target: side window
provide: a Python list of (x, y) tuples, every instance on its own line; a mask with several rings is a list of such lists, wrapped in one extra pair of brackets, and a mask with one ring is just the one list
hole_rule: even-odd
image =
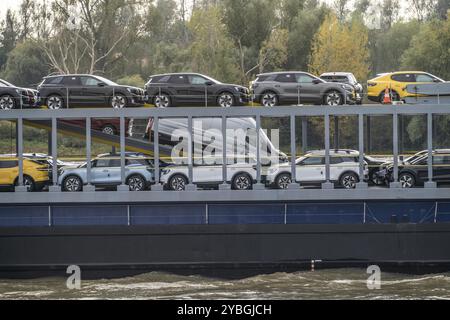
[(7, 169), (14, 168), (18, 166), (18, 161), (0, 161), (0, 169)]
[(99, 83), (101, 83), (101, 81), (92, 77), (81, 77), (81, 82), (83, 86), (98, 86)]
[(324, 159), (323, 157), (319, 157), (315, 156), (317, 157), (309, 157), (302, 162), (301, 164), (305, 166), (316, 166), (323, 165), (324, 161)]
[(170, 81), (170, 83), (177, 84), (188, 84), (188, 80), (186, 76), (182, 75), (174, 75), (176, 76), (171, 76)]
[(438, 155), (440, 156), (434, 156), (433, 159), (433, 165), (450, 165), (450, 156), (442, 155)]
[(110, 160), (108, 159), (99, 159), (95, 161), (95, 167), (98, 168), (105, 168), (110, 167)]
[(81, 81), (79, 77), (71, 77), (67, 76), (69, 77), (65, 77), (63, 81), (63, 84), (67, 86), (81, 86)]
[(345, 76), (337, 76), (336, 79), (336, 81), (340, 83), (344, 83), (348, 84), (351, 83), (349, 78)]
[(391, 79), (395, 81), (402, 82), (416, 82), (415, 77), (414, 75), (410, 74), (395, 74), (397, 75), (392, 75)]
[(331, 157), (330, 160), (330, 164), (339, 164), (344, 162), (343, 158), (339, 157)]
[(293, 74), (280, 74), (282, 75), (278, 75), (275, 80), (276, 82), (287, 83), (292, 83), (296, 82), (295, 78)]
[(61, 83), (63, 79), (63, 77), (52, 77), (54, 78), (49, 78), (45, 80), (45, 84), (52, 84), (54, 85), (61, 84)]
[(434, 82), (435, 78), (432, 77), (432, 76), (425, 74), (416, 74), (416, 82)]
[(312, 83), (314, 79), (314, 78), (306, 74), (296, 74), (296, 81), (299, 83)]
[(190, 84), (195, 85), (205, 85), (206, 81), (207, 82), (209, 81), (205, 78), (198, 76), (189, 76)]

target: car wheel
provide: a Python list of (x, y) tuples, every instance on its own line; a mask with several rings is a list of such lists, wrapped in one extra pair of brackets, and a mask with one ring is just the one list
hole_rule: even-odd
[(126, 107), (127, 105), (127, 99), (124, 95), (120, 94), (115, 94), (111, 99), (111, 105), (113, 109), (122, 109)]
[(166, 94), (163, 93), (156, 96), (155, 97), (153, 103), (154, 104), (156, 108), (167, 108), (171, 106), (171, 102), (170, 97)]
[(115, 127), (111, 125), (107, 125), (102, 128), (102, 133), (109, 135), (115, 135), (117, 131)]
[(335, 90), (333, 90), (328, 92), (327, 92), (324, 97), (324, 101), (325, 105), (330, 106), (336, 106), (341, 105), (343, 104), (343, 100), (342, 96), (340, 92)]
[(174, 175), (170, 180), (169, 184), (169, 188), (173, 191), (184, 191), (188, 182), (187, 178), (181, 175)]
[(372, 173), (371, 179), (372, 183), (378, 186), (382, 185), (384, 184), (384, 180), (379, 177), (376, 173), (375, 171), (374, 173)]
[(415, 185), (415, 178), (412, 174), (408, 173), (401, 173), (399, 177), (399, 181), (401, 185), (401, 187), (407, 189), (409, 188), (413, 188)]
[(15, 108), (15, 98), (10, 95), (5, 95), (1, 97), (0, 98), (0, 109), (5, 110), (10, 110)]
[(278, 99), (278, 95), (273, 92), (267, 92), (263, 94), (261, 98), (261, 105), (265, 107), (273, 107), (277, 106), (279, 102)]
[(253, 183), (251, 178), (248, 174), (242, 173), (243, 174), (238, 174), (233, 180), (232, 186), (234, 190), (251, 190), (253, 186)]
[(64, 106), (64, 101), (62, 97), (58, 95), (52, 95), (47, 98), (47, 107), (52, 110), (58, 110), (63, 108)]
[(133, 175), (135, 176), (132, 176), (128, 179), (127, 184), (129, 187), (130, 191), (144, 191), (145, 189), (145, 183), (146, 185), (144, 178), (138, 175)]
[[(392, 90), (390, 90), (390, 96), (392, 101), (399, 101), (401, 100), (399, 95), (396, 91)], [(382, 103), (384, 102), (385, 91), (382, 91), (379, 97), (379, 102)]]
[(63, 187), (64, 191), (71, 192), (78, 192), (82, 191), (82, 186), (83, 184), (80, 178), (76, 176), (69, 176), (64, 180)]
[[(30, 177), (28, 176), (24, 176), (23, 181), (23, 186), (26, 187), (28, 192), (32, 192), (35, 191), (35, 184), (34, 180)], [(15, 186), (18, 186), (19, 184), (18, 178), (15, 183)]]
[(225, 108), (229, 108), (233, 106), (234, 106), (234, 98), (232, 94), (228, 92), (224, 92), (219, 95), (218, 100), (217, 102), (220, 107)]
[(343, 174), (340, 180), (340, 185), (346, 189), (355, 189), (357, 184), (359, 181), (359, 180), (358, 176), (354, 173), (350, 173), (352, 172)]
[(288, 189), (289, 185), (292, 183), (292, 179), (290, 174), (286, 173), (279, 175), (276, 180), (276, 187), (279, 189)]

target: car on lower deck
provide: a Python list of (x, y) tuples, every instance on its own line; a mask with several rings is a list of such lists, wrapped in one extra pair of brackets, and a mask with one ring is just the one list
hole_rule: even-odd
[[(97, 118), (93, 118), (91, 121), (91, 129), (95, 131), (99, 131), (105, 134), (112, 135), (120, 135), (120, 118), (114, 118), (106, 119), (108, 118), (101, 119)], [(78, 119), (62, 119), (57, 121), (60, 123), (84, 128), (86, 127), (86, 121)], [(132, 131), (133, 127), (134, 119), (125, 118), (125, 135), (129, 137), (133, 135)]]
[(7, 110), (29, 108), (34, 108), (39, 107), (40, 98), (37, 90), (26, 88), (21, 88), (14, 85), (4, 80), (0, 79), (0, 110)]
[[(44, 164), (37, 161), (24, 158), (23, 161), (23, 178), (24, 176), (23, 184), (30, 192), (35, 191), (41, 191), (46, 186), (50, 184), (50, 179), (49, 177), (50, 169), (48, 164)], [(15, 157), (2, 157), (0, 159), (0, 187), (13, 188), (19, 184), (19, 159)]]
[(50, 109), (76, 108), (85, 107), (107, 107), (117, 109), (121, 109), (127, 107), (140, 107), (144, 106), (146, 98), (144, 90), (136, 87), (120, 85), (112, 81), (102, 77), (93, 75), (56, 75), (44, 78), (38, 88), (42, 102)]
[(296, 72), (278, 72), (262, 74), (258, 75), (256, 80), (251, 83), (252, 101), (259, 103), (265, 107), (273, 107), (281, 105), (295, 105), (308, 103), (312, 104), (333, 106), (356, 103), (356, 95), (354, 87), (348, 84), (334, 83), (327, 82), (311, 74), (304, 72)]
[(243, 106), (249, 102), (249, 90), (242, 86), (235, 84), (226, 84), (205, 75), (194, 73), (176, 73), (151, 76), (145, 87), (150, 102), (159, 108), (177, 107), (186, 106), (217, 106), (226, 108), (236, 106)]
[[(127, 152), (125, 160), (125, 182), (129, 187), (130, 191), (146, 191), (154, 182), (154, 170), (153, 161), (142, 155)], [(91, 161), (91, 178), (90, 183), (97, 187), (108, 188), (120, 186), (122, 182), (121, 159), (120, 154), (104, 154)], [(64, 192), (78, 192), (82, 191), (84, 186), (88, 184), (87, 171), (87, 164), (83, 164), (75, 167), (65, 167), (60, 170), (59, 174), (58, 183)]]
[[(360, 181), (359, 170), (359, 153), (355, 151), (343, 150), (330, 151), (330, 182), (334, 183), (346, 189), (354, 189)], [(326, 181), (326, 157), (324, 149), (311, 152), (296, 160), (296, 181), (304, 185), (318, 185)], [(284, 164), (275, 165), (268, 169), (266, 180), (266, 185), (278, 189), (287, 189), (292, 182), (292, 168), (291, 163), (282, 163)], [(364, 180), (367, 181), (369, 172), (367, 164), (365, 161), (364, 174)]]
[[(251, 190), (257, 178), (257, 175), (255, 165), (248, 163), (227, 164), (227, 175), (226, 180), (233, 190)], [(220, 164), (213, 164), (209, 165), (193, 165), (193, 179), (192, 183), (202, 188), (211, 189), (217, 189), (223, 182), (223, 166)], [(184, 191), (189, 182), (189, 167), (185, 165), (174, 165), (165, 167), (162, 171), (160, 181), (166, 189), (174, 191)]]

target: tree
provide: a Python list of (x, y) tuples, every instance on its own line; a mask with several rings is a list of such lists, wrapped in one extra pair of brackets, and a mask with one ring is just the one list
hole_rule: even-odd
[(264, 42), (261, 51), (260, 51), (258, 67), (259, 67), (259, 72), (262, 73), (268, 68), (273, 71), (281, 70), (287, 59), (287, 54), (288, 50), (287, 46), (288, 42), (288, 30), (284, 29), (275, 29), (272, 33), (268, 40)]
[(411, 6), (416, 16), (419, 21), (423, 21), (428, 19), (433, 16), (435, 12), (436, 6), (438, 0), (409, 0)]
[(390, 29), (393, 24), (396, 20), (398, 16), (400, 8), (398, 0), (383, 0), (381, 8), (381, 29), (386, 30)]
[(410, 48), (406, 50), (402, 57), (402, 67), (406, 69), (415, 69), (422, 70), (436, 74), (446, 79), (450, 79), (450, 20), (436, 20), (430, 22), (423, 26), (418, 34), (413, 37)]
[(19, 35), (19, 29), (17, 20), (15, 14), (11, 10), (7, 10), (5, 19), (2, 23), (0, 34), (0, 67), (3, 67), (7, 60), (7, 56), (16, 46)]
[(366, 27), (358, 20), (352, 21), (350, 25), (344, 23), (340, 23), (335, 15), (329, 14), (314, 37), (309, 67), (311, 72), (317, 74), (333, 71), (343, 71), (352, 72), (361, 81), (367, 80), (369, 65), (368, 34)]
[(232, 41), (224, 24), (221, 19), (221, 10), (216, 6), (212, 6), (204, 10), (198, 10), (194, 12), (188, 25), (189, 29), (192, 34), (193, 40), (189, 50), (191, 55), (191, 69), (198, 72), (205, 73), (224, 81), (232, 82), (239, 78), (239, 67), (236, 61), (237, 50)]

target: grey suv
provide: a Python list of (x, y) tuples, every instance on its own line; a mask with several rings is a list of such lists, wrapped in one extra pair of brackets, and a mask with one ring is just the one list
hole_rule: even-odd
[[(143, 191), (149, 188), (154, 181), (154, 169), (153, 162), (142, 155), (131, 153), (127, 153), (125, 170), (126, 178), (126, 183), (129, 187), (131, 191)], [(91, 162), (91, 184), (100, 187), (114, 187), (121, 184), (121, 162), (120, 155), (114, 154), (105, 154), (98, 157)], [(60, 170), (59, 174), (58, 183), (62, 188), (63, 191), (72, 192), (77, 192), (82, 191), (83, 186), (87, 184), (87, 164), (74, 167), (65, 167)]]
[(328, 82), (331, 82), (347, 84), (351, 85), (355, 88), (356, 94), (356, 104), (362, 104), (364, 92), (363, 93), (363, 88), (362, 84), (359, 83), (353, 73), (345, 72), (328, 72), (330, 73), (325, 73), (320, 76), (320, 78)]
[(354, 87), (348, 84), (334, 83), (329, 83), (311, 74), (304, 72), (274, 72), (274, 73), (259, 74), (256, 80), (252, 82), (253, 101), (261, 103), (264, 107), (272, 107), (282, 105), (302, 104), (306, 103), (330, 105), (331, 106), (347, 104), (354, 104), (356, 96)]

